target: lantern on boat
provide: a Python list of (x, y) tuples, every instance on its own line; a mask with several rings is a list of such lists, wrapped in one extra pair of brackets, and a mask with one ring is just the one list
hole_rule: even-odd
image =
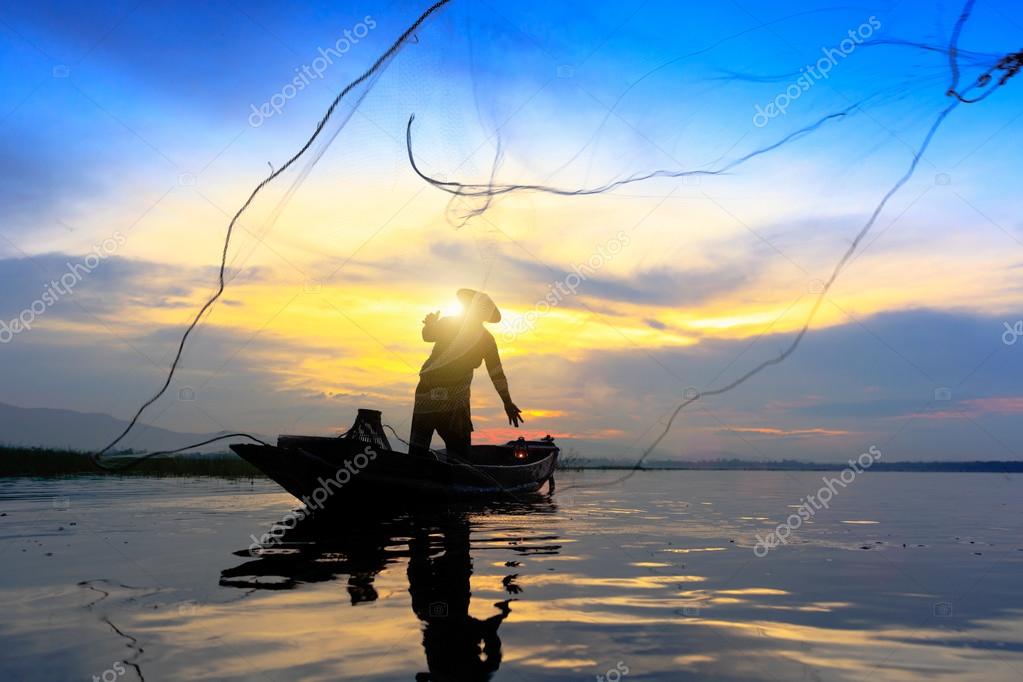
[(524, 437), (519, 437), (516, 442), (514, 448), (514, 458), (517, 460), (524, 460), (528, 458), (529, 454), (527, 445)]

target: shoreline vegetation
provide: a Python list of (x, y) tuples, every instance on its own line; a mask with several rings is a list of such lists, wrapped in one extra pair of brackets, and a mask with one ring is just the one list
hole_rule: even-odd
[[(0, 446), (0, 477), (57, 477), (91, 475), (111, 475), (111, 473), (98, 469), (92, 462), (90, 453), (80, 451), (30, 447)], [(192, 453), (169, 457), (157, 457), (141, 462), (124, 472), (112, 474), (123, 476), (253, 478), (266, 478), (263, 473), (233, 453), (225, 452), (208, 454)], [(146, 453), (125, 450), (105, 454), (103, 461), (116, 466), (130, 462), (132, 456), (140, 456)]]
[[(88, 452), (30, 447), (0, 446), (0, 477), (56, 477), (109, 474), (93, 466)], [(266, 478), (262, 472), (231, 452), (209, 454), (187, 453), (171, 457), (159, 457), (147, 460), (118, 475), (129, 476), (249, 478)], [(752, 461), (733, 458), (695, 461), (678, 461), (656, 460), (645, 463), (637, 470), (718, 471), (840, 471), (848, 465), (844, 462), (826, 463), (792, 460)], [(876, 462), (870, 471), (893, 472), (998, 473), (1023, 473), (1023, 461), (909, 461), (905, 462)], [(632, 470), (635, 466), (627, 462), (586, 459), (572, 453), (559, 464), (560, 470)], [(115, 464), (120, 456), (127, 462), (131, 456), (144, 454), (128, 450), (110, 454), (107, 461)]]

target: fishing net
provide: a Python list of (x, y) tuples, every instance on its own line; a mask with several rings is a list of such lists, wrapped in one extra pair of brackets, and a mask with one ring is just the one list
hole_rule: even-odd
[[(555, 310), (580, 309), (623, 349), (642, 344), (614, 327), (625, 308), (607, 310), (581, 296), (550, 295), (580, 270), (578, 263), (548, 262), (545, 240), (558, 239), (593, 260), (594, 241), (638, 243), (646, 271), (689, 270), (706, 277), (690, 283), (663, 275), (663, 291), (638, 293), (684, 306), (689, 289), (712, 294), (719, 271), (768, 256), (813, 263), (795, 277), (816, 283), (774, 321), (789, 331), (778, 348), (754, 348), (701, 382), (692, 381), (672, 407), (659, 406), (660, 421), (636, 430), (635, 468), (662, 445), (682, 411), (701, 400), (729, 393), (795, 354), (818, 316), (822, 303), (887, 212), (906, 208), (899, 194), (957, 108), (979, 104), (1010, 83), (1023, 64), (1019, 52), (966, 50), (960, 46), (975, 7), (966, 2), (947, 37), (902, 38), (879, 18), (833, 7), (782, 13), (728, 30), (711, 9), (684, 23), (681, 9), (665, 9), (663, 25), (652, 26), (636, 8), (618, 7), (582, 20), (566, 8), (495, 9), (487, 5), (439, 2), (382, 44), (379, 58), (363, 71), (356, 70), (318, 119), (302, 104), (289, 105), (286, 117), (271, 107), (259, 125), (296, 130), (294, 142), (285, 147), (228, 223), (217, 289), (183, 333), (166, 381), (135, 419), (166, 393), (196, 325), (215, 314), (219, 299), (272, 233), (285, 235), (291, 247), (312, 251), (365, 215), (385, 230), (411, 201), (424, 218), (415, 228), (437, 231), (440, 249), (467, 246), (482, 288), (511, 292)], [(812, 223), (779, 225), (765, 238), (714, 198), (727, 196), (766, 205), (785, 200), (787, 214), (823, 215), (837, 202), (851, 215), (841, 239)], [(525, 317), (536, 310), (507, 316), (502, 339), (512, 346), (527, 333), (539, 342), (592, 332), (567, 319), (549, 332)], [(834, 179), (860, 182), (878, 156), (892, 173), (873, 195), (841, 196)], [(600, 250), (604, 299), (623, 302), (629, 295), (622, 264)], [(612, 56), (617, 33), (626, 30), (645, 32), (650, 45), (635, 64), (617, 64)], [(308, 278), (314, 288), (359, 257), (358, 241), (346, 257), (325, 258)], [(862, 150), (856, 158), (825, 158), (814, 151), (834, 145), (855, 148)], [(902, 145), (897, 159), (880, 146), (878, 128)], [(563, 399), (582, 413), (587, 399), (585, 385)], [(394, 195), (363, 196), (366, 183), (394, 187)], [(423, 260), (424, 278), (441, 252), (400, 255)], [(302, 205), (303, 194), (334, 197), (334, 204)], [(572, 41), (572, 28), (597, 24), (602, 30)], [(678, 378), (665, 361), (641, 348), (671, 378)], [(696, 197), (716, 205), (714, 212), (684, 203)], [(810, 25), (823, 28), (803, 40), (792, 32)], [(303, 117), (317, 122), (308, 135), (295, 124)], [(559, 237), (559, 223), (586, 226)], [(361, 230), (367, 243), (377, 232)], [(401, 190), (419, 187), (409, 199)]]

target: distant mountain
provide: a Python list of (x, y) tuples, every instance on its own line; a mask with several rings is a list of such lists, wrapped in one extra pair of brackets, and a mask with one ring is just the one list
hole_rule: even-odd
[[(105, 414), (79, 412), (70, 410), (43, 408), (26, 408), (0, 403), (0, 445), (28, 446), (85, 451), (97, 450), (105, 446), (127, 426), (127, 422)], [(184, 433), (152, 426), (138, 424), (117, 448), (151, 451), (176, 449), (214, 437), (224, 432), (210, 433)], [(227, 449), (226, 440), (195, 450), (205, 452), (222, 451)], [(234, 439), (239, 443), (244, 439)]]

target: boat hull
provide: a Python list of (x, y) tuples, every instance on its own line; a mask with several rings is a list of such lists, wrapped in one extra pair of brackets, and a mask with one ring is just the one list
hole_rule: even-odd
[(514, 449), (507, 446), (473, 446), (468, 461), (445, 461), (435, 456), (416, 456), (377, 447), (356, 440), (303, 438), (291, 440), (287, 447), (240, 444), (230, 446), (234, 451), (308, 506), (334, 506), (352, 503), (392, 505), (413, 500), (451, 500), (487, 497), (513, 497), (535, 493), (553, 478), (559, 450), (552, 446), (538, 448), (521, 461), (514, 460)]

